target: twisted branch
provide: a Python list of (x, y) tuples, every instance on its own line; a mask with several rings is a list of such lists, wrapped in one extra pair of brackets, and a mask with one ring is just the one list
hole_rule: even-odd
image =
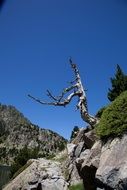
[[(48, 89), (47, 92), (47, 96), (54, 102), (49, 102), (41, 101), (41, 100), (30, 95), (27, 95), (31, 98), (37, 102), (44, 105), (65, 106), (64, 107), (70, 103), (73, 97), (77, 96), (78, 98), (78, 102), (77, 109), (81, 110), (80, 111), (81, 116), (84, 121), (88, 123), (92, 126), (94, 126), (99, 121), (95, 117), (90, 115), (88, 112), (88, 107), (87, 103), (86, 94), (82, 84), (80, 76), (79, 71), (76, 64), (73, 63), (71, 57), (69, 60), (70, 64), (75, 76), (75, 79), (72, 83), (71, 81), (71, 86), (70, 86), (67, 88), (63, 89), (62, 93), (58, 96), (54, 96)], [(65, 98), (64, 98), (65, 96), (68, 92), (72, 92)]]

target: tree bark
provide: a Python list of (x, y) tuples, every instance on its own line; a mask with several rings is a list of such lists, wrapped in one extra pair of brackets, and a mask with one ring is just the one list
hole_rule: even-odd
[[(77, 96), (78, 98), (78, 103), (76, 107), (80, 110), (80, 114), (82, 119), (89, 124), (92, 128), (98, 123), (98, 119), (97, 118), (93, 116), (88, 113), (88, 107), (87, 102), (86, 93), (83, 87), (81, 79), (79, 72), (79, 71), (76, 64), (73, 64), (71, 58), (70, 60), (70, 64), (75, 76), (75, 80), (72, 82), (71, 83), (71, 87), (70, 85), (67, 89), (66, 87), (59, 96), (54, 96), (48, 89), (47, 92), (48, 97), (54, 101), (49, 102), (41, 101), (41, 100), (34, 97), (35, 96), (27, 95), (31, 98), (37, 102), (44, 105), (64, 106), (64, 107), (70, 103), (73, 97)], [(66, 93), (70, 92), (70, 94), (65, 98)]]

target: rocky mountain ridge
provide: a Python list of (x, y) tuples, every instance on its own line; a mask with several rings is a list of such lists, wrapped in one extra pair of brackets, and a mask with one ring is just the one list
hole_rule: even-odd
[(16, 108), (12, 106), (8, 106), (0, 104), (0, 164), (11, 164), (14, 159), (15, 155), (16, 156), (20, 150), (26, 146), (30, 149), (34, 149), (38, 150), (38, 153), (39, 157), (48, 157), (53, 156), (60, 151), (65, 148), (66, 142), (68, 141), (63, 138), (63, 137), (52, 131), (47, 129), (43, 129), (31, 123), (28, 119), (24, 117), (22, 113), (19, 112)]

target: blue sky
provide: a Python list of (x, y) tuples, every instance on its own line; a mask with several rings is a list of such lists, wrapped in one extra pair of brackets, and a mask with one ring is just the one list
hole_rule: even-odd
[(0, 96), (0, 102), (3, 104), (12, 104), (34, 123), (43, 128), (47, 128), (55, 131), (68, 139), (75, 124), (81, 127), (87, 126), (80, 118), (80, 113), (75, 110), (76, 99), (66, 108), (45, 106), (40, 105), (27, 97), (29, 93), (41, 99), (47, 100), (46, 94), (46, 90), (49, 89), (55, 94), (59, 94), (62, 89), (68, 85), (67, 83), (73, 79), (73, 74), (68, 63), (68, 57), (72, 56), (74, 61), (78, 65), (84, 86), (87, 90), (87, 94), (89, 110), (91, 114), (95, 114), (99, 108), (109, 103), (107, 99), (107, 93), (110, 86), (110, 79), (115, 73), (116, 64), (119, 64), (126, 74), (127, 72), (127, 0), (40, 0), (7, 0), (0, 13), (0, 66), (1, 70), (0, 75), (0, 87), (1, 91)]

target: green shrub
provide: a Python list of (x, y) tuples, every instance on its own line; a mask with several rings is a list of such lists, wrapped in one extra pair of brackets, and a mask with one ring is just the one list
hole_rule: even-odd
[(84, 187), (82, 183), (78, 183), (80, 184), (73, 185), (69, 187), (69, 190), (84, 190)]
[(119, 96), (104, 110), (99, 123), (96, 127), (96, 132), (99, 137), (103, 139), (104, 138), (110, 137), (114, 137), (122, 135), (126, 130), (127, 132), (127, 91), (125, 91)]

